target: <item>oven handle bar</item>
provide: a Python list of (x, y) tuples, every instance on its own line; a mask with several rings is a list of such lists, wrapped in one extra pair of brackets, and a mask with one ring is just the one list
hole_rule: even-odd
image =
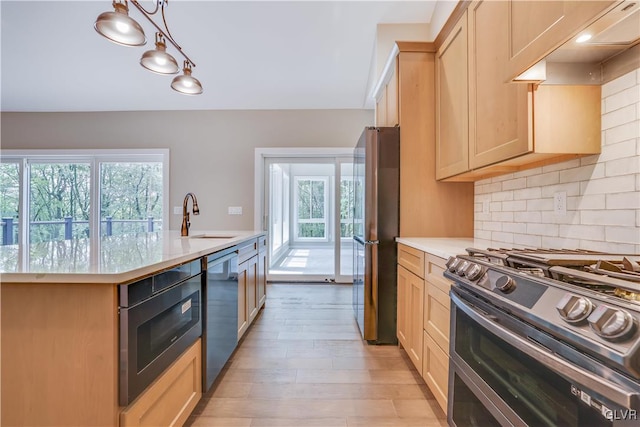
[(503, 339), (509, 344), (534, 358), (548, 368), (592, 390), (597, 391), (624, 408), (637, 409), (636, 405), (640, 398), (640, 392), (624, 390), (618, 385), (605, 380), (587, 371), (578, 368), (566, 361), (548, 352), (542, 347), (537, 346), (518, 336), (501, 326), (474, 307), (468, 304), (452, 290), (450, 296), (453, 303), (457, 306), (475, 321), (495, 335)]

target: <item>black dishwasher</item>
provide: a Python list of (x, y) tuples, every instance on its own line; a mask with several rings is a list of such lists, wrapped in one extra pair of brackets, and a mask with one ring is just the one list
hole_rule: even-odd
[(204, 328), (203, 337), (203, 393), (208, 391), (236, 347), (238, 340), (238, 256), (235, 247), (214, 253), (203, 258), (203, 269), (205, 273), (203, 279), (203, 324)]

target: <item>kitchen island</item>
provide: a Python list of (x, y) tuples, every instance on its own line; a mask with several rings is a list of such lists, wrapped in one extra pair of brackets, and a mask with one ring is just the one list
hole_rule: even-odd
[[(192, 231), (190, 237), (181, 237), (177, 230), (106, 237), (99, 239), (82, 239), (0, 247), (1, 365), (2, 406), (0, 424), (4, 426), (98, 426), (141, 425), (145, 423), (128, 422), (136, 417), (126, 416), (146, 392), (126, 407), (119, 404), (119, 285), (127, 285), (231, 247), (245, 247), (246, 242), (257, 242), (264, 232), (244, 231), (232, 232)], [(175, 408), (179, 413), (174, 417), (169, 414), (171, 425), (181, 425), (199, 400), (201, 387), (199, 367), (200, 354), (199, 339), (185, 354), (191, 354), (190, 360), (179, 359), (174, 365), (182, 364), (174, 379), (159, 378), (157, 383), (164, 381), (164, 387), (188, 392), (186, 406)], [(157, 394), (156, 400), (164, 411), (172, 411), (170, 399), (162, 401), (162, 390), (150, 390)], [(147, 426), (158, 415), (157, 411), (147, 418)]]

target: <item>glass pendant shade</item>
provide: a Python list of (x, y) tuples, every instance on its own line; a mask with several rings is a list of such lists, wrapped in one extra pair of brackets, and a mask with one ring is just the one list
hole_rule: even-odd
[(140, 63), (142, 66), (152, 72), (160, 74), (175, 74), (179, 71), (179, 67), (175, 58), (166, 52), (166, 46), (159, 32), (156, 36), (156, 49), (145, 52), (141, 58)]
[(174, 78), (171, 84), (172, 89), (173, 89), (180, 93), (188, 95), (197, 95), (202, 93), (203, 89), (201, 83), (195, 78), (191, 76), (191, 68), (189, 64), (185, 61), (183, 70), (184, 74)]
[(139, 46), (146, 44), (146, 38), (142, 27), (133, 19), (128, 16), (128, 9), (125, 3), (114, 3), (115, 12), (105, 12), (99, 15), (94, 25), (96, 31), (114, 43), (127, 46)]

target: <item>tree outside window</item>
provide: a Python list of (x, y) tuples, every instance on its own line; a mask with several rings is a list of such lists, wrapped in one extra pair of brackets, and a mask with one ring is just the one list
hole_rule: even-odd
[(327, 209), (326, 202), (327, 183), (326, 178), (310, 178), (296, 177), (297, 231), (297, 238), (304, 239), (327, 239), (327, 234), (326, 213)]

